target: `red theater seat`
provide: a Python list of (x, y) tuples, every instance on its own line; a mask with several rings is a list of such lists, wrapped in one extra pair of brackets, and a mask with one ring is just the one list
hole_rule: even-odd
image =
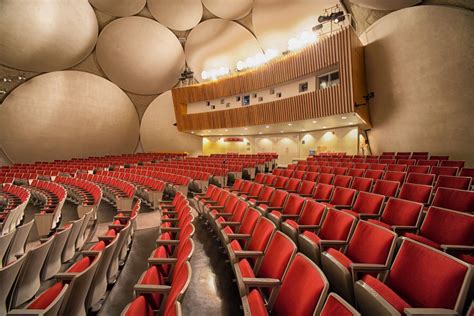
[(383, 195), (365, 192), (360, 192), (357, 197), (355, 201), (354, 205), (351, 210), (343, 209), (344, 212), (347, 212), (356, 217), (364, 219), (369, 218), (376, 218), (380, 215), (383, 205), (385, 198)]
[(449, 209), (458, 211), (463, 212), (474, 213), (474, 191), (462, 190), (447, 188), (442, 188), (442, 187), (437, 190), (434, 198), (432, 202), (432, 206), (436, 206)]
[(360, 313), (352, 306), (348, 303), (340, 296), (334, 293), (330, 293), (327, 298), (322, 310), (320, 316), (360, 316)]
[(298, 235), (306, 231), (310, 231), (315, 232), (319, 230), (321, 224), (326, 212), (326, 205), (316, 202), (312, 200), (308, 199), (305, 204), (301, 213), (300, 217), (297, 219), (286, 219), (281, 225), (281, 230), (291, 238), (296, 244), (298, 237)]
[[(429, 315), (443, 313), (443, 309), (448, 309), (444, 315), (454, 315), (462, 312), (472, 272), (471, 267), (467, 264), (449, 255), (408, 239), (404, 239), (389, 272), (387, 278), (384, 283), (370, 275), (366, 275), (355, 284), (355, 297), (361, 313), (368, 316), (391, 315), (419, 315), (417, 312)], [(421, 308), (436, 309), (432, 311), (428, 310), (417, 310)]]
[(357, 190), (357, 191), (361, 191), (370, 192), (374, 180), (370, 178), (354, 177), (351, 186), (351, 188)]
[(409, 231), (416, 231), (421, 221), (423, 208), (423, 204), (406, 200), (394, 198), (390, 198), (387, 202), (380, 219), (379, 220), (369, 219), (369, 222), (374, 223), (395, 231), (400, 234)]

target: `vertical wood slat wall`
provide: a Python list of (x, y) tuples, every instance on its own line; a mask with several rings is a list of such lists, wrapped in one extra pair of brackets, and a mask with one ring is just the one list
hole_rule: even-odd
[[(214, 81), (185, 87), (175, 88), (172, 92), (178, 129), (182, 131), (225, 128), (269, 124), (315, 118), (346, 113), (354, 112), (354, 100), (353, 85), (357, 87), (357, 95), (358, 99), (365, 88), (365, 73), (359, 73), (364, 71), (364, 60), (360, 56), (360, 52), (352, 52), (356, 49), (363, 48), (351, 28), (344, 28), (338, 32), (321, 40), (317, 43), (309, 46), (298, 52), (289, 54), (273, 62), (255, 69)], [(274, 101), (233, 109), (191, 114), (187, 114), (187, 104), (195, 102), (210, 100), (246, 93), (272, 87), (313, 74), (317, 75), (326, 69), (335, 67), (340, 71), (340, 84), (324, 89)]]

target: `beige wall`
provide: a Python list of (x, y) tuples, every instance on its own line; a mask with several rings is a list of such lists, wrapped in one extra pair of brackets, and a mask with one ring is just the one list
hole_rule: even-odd
[(367, 43), (365, 50), (368, 90), (375, 92), (375, 97), (370, 104), (373, 127), (369, 134), (372, 151), (376, 154), (386, 151), (427, 151), (439, 155), (450, 155), (452, 159), (467, 159), (469, 166), (474, 166), (474, 130), (473, 126), (474, 110), (473, 104), (474, 96), (473, 82), (474, 64), (473, 54), (474, 48), (474, 12), (445, 6), (416, 6), (391, 13), (373, 24), (361, 37), (362, 41)]
[(201, 137), (185, 133), (179, 132), (173, 124), (176, 122), (175, 117), (171, 91), (167, 91), (156, 98), (148, 107), (143, 116), (140, 128), (140, 136), (142, 147), (145, 152), (161, 151), (172, 152), (188, 152), (193, 155), (200, 154), (202, 147), (202, 142)]
[[(203, 137), (203, 154), (234, 152), (243, 153), (272, 152), (277, 152), (279, 155), (278, 164), (283, 165), (291, 163), (293, 159), (304, 158), (308, 156), (310, 149), (314, 149), (318, 152), (345, 152), (349, 154), (357, 154), (358, 142), (358, 127), (347, 127), (333, 129), (300, 133), (284, 134), (260, 136), (245, 136), (246, 141), (242, 143), (224, 142), (221, 137)], [(245, 137), (243, 136), (232, 136), (235, 137)], [(303, 140), (306, 144), (301, 144)]]

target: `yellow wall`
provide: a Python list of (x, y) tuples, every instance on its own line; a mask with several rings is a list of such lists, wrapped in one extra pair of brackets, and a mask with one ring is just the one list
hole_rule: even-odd
[[(225, 153), (229, 152), (246, 153), (269, 152), (277, 152), (279, 155), (278, 164), (283, 165), (291, 163), (293, 159), (304, 158), (308, 156), (310, 150), (314, 149), (317, 152), (345, 152), (348, 154), (357, 154), (358, 148), (358, 127), (347, 127), (302, 133), (283, 134), (263, 136), (246, 136), (244, 142), (224, 142), (222, 137), (203, 137), (203, 154), (207, 155), (215, 153)], [(301, 144), (304, 140), (305, 144)]]

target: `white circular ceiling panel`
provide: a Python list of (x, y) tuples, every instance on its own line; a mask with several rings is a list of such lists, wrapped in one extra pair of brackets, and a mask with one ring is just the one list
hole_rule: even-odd
[(162, 24), (171, 29), (179, 31), (184, 31), (192, 28), (200, 22), (203, 14), (203, 8), (200, 0), (175, 0), (171, 1), (167, 0), (147, 0), (148, 8), (155, 19)]
[(139, 122), (138, 115), (133, 104), (125, 93), (113, 83), (99, 76), (85, 72), (77, 71), (59, 71), (41, 75), (27, 81), (11, 92), (0, 107), (0, 145), (10, 159), (14, 162), (27, 162), (111, 154), (132, 153), (137, 144), (139, 135)]
[(88, 0), (92, 5), (100, 11), (115, 17), (121, 17), (130, 16), (134, 15), (138, 13), (144, 8), (146, 4), (146, 0)]
[(275, 49), (281, 52), (288, 48), (288, 40), (293, 37), (297, 37), (304, 31), (313, 29), (311, 28), (318, 24), (318, 18), (324, 11), (324, 9), (331, 7), (339, 3), (338, 0), (265, 0), (255, 0), (252, 16), (253, 30), (259, 42), (263, 49)]
[(170, 89), (176, 84), (185, 64), (184, 52), (178, 39), (171, 31), (156, 21), (141, 17), (128, 17), (115, 20), (108, 24), (99, 35), (96, 52), (99, 64), (108, 78), (124, 90), (137, 94), (148, 95), (157, 94)]
[(234, 69), (238, 61), (254, 56), (262, 51), (255, 37), (246, 28), (235, 22), (221, 19), (210, 19), (201, 23), (192, 30), (188, 36), (185, 47), (186, 60), (193, 71), (197, 80), (201, 80), (201, 74), (202, 70), (218, 69), (225, 66), (231, 70)]
[(234, 0), (230, 1), (226, 0), (202, 0), (203, 3), (208, 10), (215, 15), (220, 18), (230, 20), (235, 20), (243, 18), (251, 12), (253, 5), (254, 0)]
[(98, 32), (97, 20), (93, 9), (87, 1), (67, 0), (20, 1), (16, 0), (1, 0), (0, 5), (0, 63), (13, 68), (29, 71), (44, 72), (66, 69), (77, 64), (90, 54), (96, 43)]

